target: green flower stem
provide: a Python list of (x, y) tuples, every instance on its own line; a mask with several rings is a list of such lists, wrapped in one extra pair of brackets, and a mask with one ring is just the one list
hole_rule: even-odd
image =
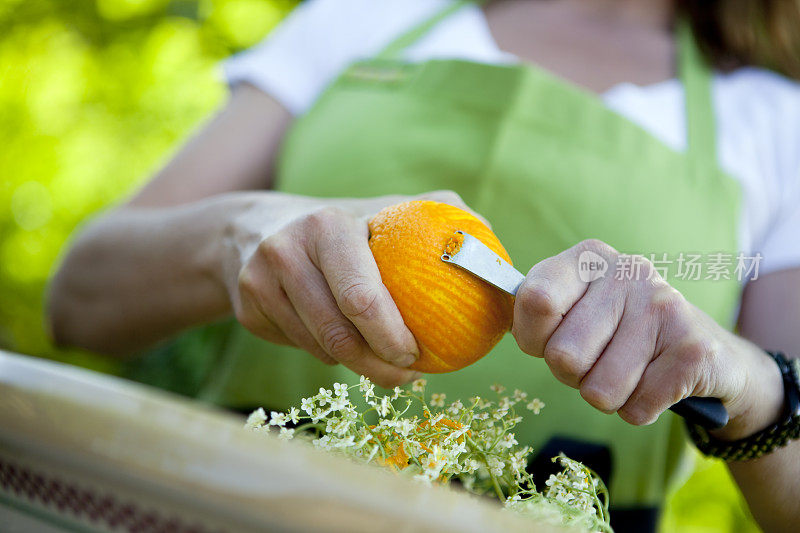
[(320, 423), (315, 423), (309, 422), (304, 424), (298, 425), (295, 429), (296, 433), (300, 433), (308, 429), (315, 428), (319, 430), (324, 429), (325, 425)]
[(488, 460), (485, 453), (482, 455), (486, 463), (495, 493), (501, 502), (505, 502), (506, 499), (503, 493), (495, 476), (488, 467)]
[(377, 444), (380, 450), (382, 458), (385, 459), (387, 455), (383, 444), (380, 440), (376, 435), (376, 434), (370, 427), (366, 422), (363, 415), (373, 409), (371, 409), (366, 411), (359, 416), (360, 420), (363, 425), (372, 436), (372, 440)]

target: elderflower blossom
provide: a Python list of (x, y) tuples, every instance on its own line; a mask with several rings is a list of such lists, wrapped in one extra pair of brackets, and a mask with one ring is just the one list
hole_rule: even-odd
[(388, 396), (383, 396), (380, 403), (377, 408), (377, 410), (380, 416), (384, 417), (388, 416), (390, 408), (390, 402)]
[(346, 396), (338, 396), (330, 401), (330, 411), (341, 411), (346, 408), (350, 404)]
[(518, 443), (513, 433), (508, 433), (500, 440), (499, 445), (504, 448), (509, 449), (513, 448)]
[(444, 407), (445, 403), (446, 395), (442, 393), (434, 393), (431, 397), (431, 405), (435, 407)]
[(280, 412), (272, 411), (270, 415), (269, 425), (272, 425), (282, 427), (286, 425), (288, 418), (286, 414)]
[(302, 398), (301, 403), (301, 410), (305, 412), (310, 416), (312, 413), (314, 406), (313, 399), (309, 398)]
[(540, 413), (541, 409), (545, 407), (545, 404), (539, 398), (535, 398), (526, 405), (527, 409), (538, 415)]
[(447, 411), (449, 414), (456, 415), (464, 408), (463, 404), (458, 400), (457, 400), (451, 404), (450, 407), (448, 407)]
[[(301, 400), (299, 409), (292, 406), (287, 413), (271, 412), (269, 418), (263, 409), (257, 409), (247, 419), (246, 428), (259, 433), (273, 433), (283, 440), (301, 439), (310, 441), (316, 448), (403, 473), (424, 484), (446, 483), (458, 477), (464, 489), (476, 494), (494, 494), (510, 511), (535, 515), (537, 520), (554, 520), (569, 524), (581, 519), (580, 524), (593, 531), (610, 531), (607, 506), (607, 492), (601, 481), (583, 465), (562, 455), (556, 458), (563, 470), (543, 483), (543, 492), (538, 492), (531, 476), (526, 470), (532, 450), (530, 446), (520, 446), (513, 429), (523, 420), (516, 408), (523, 406), (537, 415), (545, 404), (536, 397), (526, 404), (528, 393), (517, 389), (509, 396), (502, 396), (506, 389), (498, 384), (491, 387), (497, 396), (494, 402), (475, 395), (466, 405), (458, 399), (446, 405), (445, 393), (434, 393), (426, 400), (424, 379), (414, 380), (409, 390), (395, 386), (388, 395), (376, 396), (373, 385), (364, 375), (355, 386), (335, 382), (331, 390), (320, 388), (318, 394)], [(350, 399), (350, 389), (357, 389), (368, 406), (360, 411)]]
[(259, 408), (252, 412), (248, 417), (245, 426), (248, 429), (255, 429), (261, 426), (265, 423), (267, 417), (265, 412), (263, 408)]
[(362, 375), (360, 379), (359, 390), (364, 394), (365, 400), (369, 401), (374, 395), (374, 384), (371, 383), (369, 379)]
[(411, 432), (414, 428), (414, 421), (407, 419), (400, 419), (394, 426), (395, 430), (399, 435), (403, 437), (407, 437)]
[(498, 394), (502, 394), (505, 390), (505, 387), (499, 384), (494, 384), (490, 387), (493, 392), (494, 392)]
[(590, 514), (596, 514), (594, 490), (590, 490), (590, 483), (594, 489), (594, 482), (589, 470), (583, 465), (564, 456), (564, 454), (554, 459), (561, 463), (565, 468), (561, 473), (551, 475), (545, 483), (547, 487), (545, 494), (551, 498), (562, 503), (570, 505)]
[(348, 395), (348, 387), (346, 384), (340, 383), (334, 383), (333, 386), (335, 395), (338, 397), (347, 397)]
[(317, 398), (317, 403), (320, 407), (324, 407), (326, 404), (330, 403), (333, 398), (333, 394), (332, 391), (323, 388), (319, 388), (319, 393), (316, 398)]
[(487, 461), (487, 465), (490, 472), (493, 476), (502, 476), (505, 464), (496, 457), (489, 457)]

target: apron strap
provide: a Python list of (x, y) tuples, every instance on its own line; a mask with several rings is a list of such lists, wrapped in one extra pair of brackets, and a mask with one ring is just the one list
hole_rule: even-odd
[(677, 28), (678, 52), (678, 73), (684, 88), (687, 146), (687, 153), (690, 158), (696, 161), (704, 160), (716, 164), (716, 127), (713, 107), (711, 70), (699, 51), (692, 31), (688, 23), (684, 20), (679, 20)]
[(440, 22), (466, 5), (483, 3), (487, 0), (457, 0), (451, 2), (438, 12), (420, 23), (398, 37), (376, 56), (379, 59), (393, 59), (398, 57), (404, 49), (412, 45), (435, 27)]

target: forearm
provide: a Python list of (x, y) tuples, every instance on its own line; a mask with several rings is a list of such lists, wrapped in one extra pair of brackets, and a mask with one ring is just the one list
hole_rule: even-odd
[[(755, 460), (728, 463), (728, 467), (746, 499), (754, 516), (765, 531), (793, 531), (800, 520), (800, 510), (797, 503), (800, 492), (800, 442), (795, 441)], [(739, 320), (739, 331), (749, 344), (762, 353), (762, 349), (783, 351), (789, 358), (800, 356), (800, 330), (795, 326), (800, 309), (800, 268), (772, 273), (750, 282), (744, 292)], [(761, 414), (750, 418), (757, 422), (741, 436), (751, 434), (785, 417), (784, 389), (775, 362), (770, 358), (766, 358), (767, 364), (763, 366), (763, 372), (751, 372), (750, 388), (751, 406), (761, 406)]]
[[(754, 516), (763, 529), (768, 532), (790, 530), (790, 524), (796, 524), (800, 518), (800, 512), (796, 503), (800, 490), (800, 447), (796, 441), (754, 460), (728, 462), (728, 467), (744, 496)], [(745, 355), (740, 360), (753, 361), (746, 373), (746, 384), (741, 394), (727, 405), (732, 417), (727, 427), (712, 433), (715, 437), (726, 440), (736, 440), (748, 437), (782, 420), (785, 415), (784, 389), (780, 371), (774, 361), (763, 349), (744, 339), (729, 334), (730, 338), (726, 344), (728, 350), (736, 350)]]
[(785, 447), (754, 460), (728, 463), (728, 467), (748, 503), (751, 511), (762, 529), (767, 533), (793, 531), (800, 520), (800, 508), (797, 501), (800, 496), (800, 441), (794, 441)]
[[(122, 207), (96, 220), (79, 236), (54, 277), (50, 289), (48, 311), (52, 336), (58, 344), (77, 346), (104, 353), (125, 354), (144, 348), (185, 328), (214, 320), (229, 313), (231, 306), (226, 287), (237, 259), (227, 252), (232, 246), (242, 251), (257, 242), (259, 235), (278, 227), (295, 211), (313, 207), (318, 201), (269, 192), (230, 193), (229, 194), (175, 207), (153, 208)], [(231, 235), (238, 220), (255, 212), (259, 220), (252, 222), (252, 231)]]

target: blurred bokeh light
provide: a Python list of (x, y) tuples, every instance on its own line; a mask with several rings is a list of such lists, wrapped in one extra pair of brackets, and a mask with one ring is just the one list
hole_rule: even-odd
[(42, 321), (42, 289), (64, 243), (82, 220), (129, 193), (170, 155), (180, 141), (202, 122), (226, 97), (217, 66), (221, 59), (260, 40), (296, 3), (288, 0), (88, 0), (0, 0), (0, 226), (0, 347), (65, 360), (112, 372), (114, 364), (86, 353), (56, 351), (48, 344)]

